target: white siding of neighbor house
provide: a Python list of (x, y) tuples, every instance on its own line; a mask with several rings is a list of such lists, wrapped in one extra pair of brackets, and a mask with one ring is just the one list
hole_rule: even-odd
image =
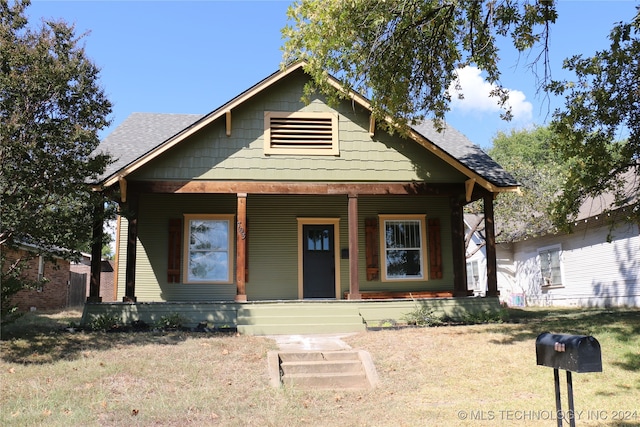
[(513, 306), (520, 306), (524, 305), (523, 296), (524, 292), (516, 286), (515, 277), (515, 266), (513, 258), (513, 243), (496, 245), (497, 278), (498, 288), (500, 292), (499, 298), (501, 302)]
[[(487, 289), (486, 249), (483, 247), (466, 259), (467, 264), (474, 261), (478, 263), (478, 281), (473, 287), (469, 285), (468, 289), (473, 290), (475, 295), (485, 296)], [(467, 250), (467, 254), (474, 252), (482, 242), (482, 240), (478, 235), (474, 233), (469, 243)]]
[[(513, 244), (513, 284), (503, 278), (499, 284), (502, 299), (507, 302), (518, 294), (525, 295), (527, 305), (598, 306), (640, 306), (640, 237), (637, 225), (627, 224), (620, 224), (613, 228), (606, 224), (601, 226), (587, 226), (567, 235), (550, 235)], [(560, 244), (561, 254), (562, 286), (546, 289), (542, 288), (538, 254), (539, 249)], [(498, 271), (509, 269), (508, 255), (503, 255), (499, 260)], [(510, 252), (503, 249), (502, 254)]]

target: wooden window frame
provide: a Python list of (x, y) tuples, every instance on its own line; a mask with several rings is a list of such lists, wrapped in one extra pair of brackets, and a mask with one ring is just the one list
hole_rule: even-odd
[[(429, 265), (427, 261), (427, 225), (426, 214), (394, 214), (392, 215), (378, 215), (379, 223), (380, 261), (381, 282), (396, 282), (419, 281), (427, 281), (429, 277)], [(420, 228), (420, 253), (421, 271), (422, 273), (420, 277), (415, 276), (405, 277), (388, 277), (387, 270), (387, 251), (385, 233), (387, 221), (418, 221)]]
[[(264, 116), (264, 155), (276, 155), (280, 154), (289, 155), (314, 155), (335, 156), (339, 155), (338, 113), (329, 112), (287, 112), (265, 111)], [(307, 119), (311, 120), (318, 119), (331, 119), (331, 148), (310, 147), (305, 148), (305, 143), (293, 144), (289, 147), (273, 146), (272, 141), (272, 119)]]
[[(183, 237), (183, 283), (188, 284), (229, 284), (233, 283), (234, 272), (235, 248), (235, 238), (236, 230), (235, 215), (231, 214), (184, 214)], [(219, 281), (205, 280), (189, 280), (189, 273), (190, 247), (190, 228), (192, 220), (210, 220), (227, 221), (228, 225), (227, 233), (228, 237), (227, 251), (228, 255), (227, 272), (227, 279)]]

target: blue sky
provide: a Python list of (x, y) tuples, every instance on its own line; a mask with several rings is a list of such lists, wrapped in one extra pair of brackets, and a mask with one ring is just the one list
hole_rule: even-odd
[[(289, 1), (70, 1), (34, 0), (26, 12), (32, 25), (43, 19), (61, 19), (76, 25), (77, 34), (91, 31), (83, 40), (88, 55), (101, 69), (101, 83), (113, 105), (112, 126), (100, 134), (104, 137), (133, 112), (189, 113), (207, 114), (277, 70), (281, 61), (283, 40), (280, 31), (287, 23), (285, 14)], [(465, 102), (453, 102), (447, 121), (480, 146), (487, 148), (496, 132), (547, 123), (553, 109), (562, 105), (561, 99), (547, 99), (536, 90), (535, 77), (527, 66), (532, 60), (524, 56), (518, 57), (508, 46), (501, 51), (502, 84), (513, 91), (512, 101), (515, 117), (510, 123), (501, 121), (494, 101), (488, 100), (486, 94), (490, 90), (478, 70), (468, 69), (461, 73)], [(566, 76), (561, 67), (563, 59), (574, 54), (590, 55), (608, 46), (607, 36), (614, 23), (631, 19), (640, 0), (559, 0), (558, 5), (559, 20), (552, 28), (550, 47), (551, 73), (555, 79)]]

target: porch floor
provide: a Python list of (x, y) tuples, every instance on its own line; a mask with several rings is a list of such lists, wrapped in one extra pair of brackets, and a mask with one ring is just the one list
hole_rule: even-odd
[(310, 334), (360, 332), (372, 328), (406, 323), (404, 317), (423, 305), (435, 315), (445, 315), (452, 319), (461, 319), (468, 314), (499, 310), (500, 304), (497, 297), (458, 297), (452, 298), (400, 299), (376, 300), (289, 300), (234, 302), (189, 302), (85, 303), (81, 325), (88, 326), (94, 318), (103, 315), (117, 316), (124, 326), (134, 321), (143, 321), (149, 324), (155, 324), (165, 316), (180, 314), (186, 321), (185, 327), (195, 327), (205, 321), (209, 327), (226, 327), (237, 328), (239, 333), (251, 335)]

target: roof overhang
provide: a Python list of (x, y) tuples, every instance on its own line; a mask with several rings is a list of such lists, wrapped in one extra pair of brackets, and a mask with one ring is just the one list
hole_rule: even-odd
[(301, 68), (304, 64), (298, 63), (285, 69), (276, 72), (271, 75), (214, 111), (210, 113), (156, 147), (145, 155), (139, 158), (105, 179), (100, 187), (105, 188), (113, 185), (152, 160), (156, 158), (172, 148), (184, 140), (223, 116), (227, 121), (230, 111), (242, 104), (260, 92)]
[[(467, 187), (467, 200), (475, 184), (479, 185), (483, 188), (493, 193), (506, 192), (520, 192), (519, 186), (509, 186), (503, 187), (497, 186), (486, 179), (462, 163), (457, 159), (441, 149), (435, 144), (425, 137), (409, 127), (407, 135), (412, 139), (436, 156), (469, 178), (465, 184)], [(352, 91), (348, 93), (352, 101), (357, 103), (371, 112), (372, 108), (370, 101), (361, 95)], [(329, 83), (338, 90), (344, 92), (343, 86), (334, 77), (328, 76)], [(392, 126), (397, 126), (392, 117), (387, 116), (383, 119)], [(372, 126), (370, 126), (370, 133), (373, 133)]]

